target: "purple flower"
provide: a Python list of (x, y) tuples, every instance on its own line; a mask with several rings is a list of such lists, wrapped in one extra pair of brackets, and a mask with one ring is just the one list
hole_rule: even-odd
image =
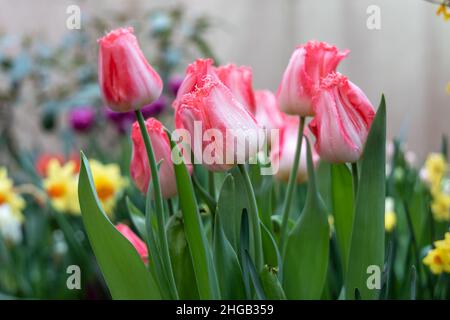
[(135, 116), (134, 112), (117, 112), (111, 111), (108, 107), (104, 107), (104, 112), (105, 116), (116, 128), (120, 134), (126, 134), (130, 129), (132, 124), (135, 120)]
[(176, 96), (179, 89), (183, 81), (183, 77), (179, 75), (172, 75), (168, 81), (168, 86), (171, 93), (175, 96)]
[(142, 115), (143, 113), (144, 118), (148, 118), (157, 116), (158, 115), (164, 110), (168, 103), (168, 99), (164, 96), (160, 96), (157, 100), (150, 104), (145, 106), (141, 109)]
[(92, 127), (94, 125), (96, 116), (95, 111), (92, 107), (86, 106), (78, 107), (72, 109), (69, 113), (69, 122), (70, 126), (75, 132), (82, 133), (88, 132)]

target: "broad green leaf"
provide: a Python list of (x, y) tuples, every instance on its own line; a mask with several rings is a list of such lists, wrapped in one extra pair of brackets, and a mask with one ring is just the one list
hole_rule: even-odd
[(362, 157), (361, 170), (358, 192), (357, 192), (353, 226), (346, 278), (346, 297), (353, 300), (355, 289), (358, 289), (362, 299), (376, 299), (379, 295), (379, 289), (368, 289), (367, 282), (369, 275), (367, 272), (369, 266), (377, 266), (382, 272), (384, 263), (385, 232), (384, 227), (385, 201), (385, 151), (386, 129), (386, 110), (384, 96), (383, 96), (376, 115), (370, 130)]
[(169, 250), (176, 283), (180, 299), (197, 299), (199, 298), (191, 256), (185, 234), (183, 222), (182, 218), (177, 215), (174, 215), (168, 220), (167, 233), (169, 245)]
[(239, 247), (239, 241), (241, 216), (241, 211), (238, 211), (236, 207), (236, 193), (234, 180), (233, 176), (230, 174), (226, 176), (224, 181), (220, 192), (219, 199), (217, 205), (216, 214), (219, 215), (222, 223), (222, 227), (225, 234), (230, 243), (233, 247), (236, 252)]
[(271, 267), (265, 266), (261, 272), (260, 277), (261, 281), (265, 294), (266, 298), (269, 300), (285, 300), (286, 296), (284, 292), (277, 276)]
[(214, 232), (214, 244), (213, 248), (215, 265), (221, 291), (221, 295), (222, 299), (246, 299), (245, 289), (242, 272), (237, 255), (233, 248), (227, 239), (223, 230), (222, 217), (216, 214)]
[(100, 205), (95, 189), (92, 177), (86, 157), (82, 153), (81, 158), (82, 163), (80, 172), (78, 192), (83, 221), (93, 250), (100, 268), (110, 291), (111, 295), (114, 299), (160, 299), (161, 297), (157, 284), (145, 266), (136, 250), (133, 246), (115, 227), (109, 220)]
[[(190, 176), (186, 167), (182, 160), (180, 164), (174, 163), (174, 168), (176, 177), (176, 181), (180, 207), (183, 215), (185, 232), (191, 255), (200, 299), (220, 299), (218, 282), (215, 271), (212, 256), (209, 245), (201, 219)], [(172, 149), (177, 151), (181, 160), (182, 157), (177, 145), (170, 139)]]
[(328, 214), (325, 206), (319, 195), (316, 185), (316, 179), (312, 159), (311, 151), (308, 140), (307, 142), (308, 186), (307, 196), (305, 206), (294, 227), (289, 234), (287, 242), (282, 271), (283, 287), (288, 299), (320, 299), (324, 286), (327, 274), (328, 261), (329, 255), (329, 233)]
[(331, 169), (332, 181), (332, 197), (334, 222), (336, 237), (341, 258), (344, 272), (347, 270), (348, 259), (350, 247), (354, 212), (354, 201), (352, 176), (348, 167), (344, 164), (334, 164)]

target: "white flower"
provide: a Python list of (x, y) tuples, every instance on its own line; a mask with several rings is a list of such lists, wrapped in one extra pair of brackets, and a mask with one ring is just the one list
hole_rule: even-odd
[(0, 206), (0, 233), (2, 237), (6, 240), (11, 242), (15, 244), (22, 242), (22, 235), (21, 222), (19, 218), (14, 214), (9, 205), (5, 204)]

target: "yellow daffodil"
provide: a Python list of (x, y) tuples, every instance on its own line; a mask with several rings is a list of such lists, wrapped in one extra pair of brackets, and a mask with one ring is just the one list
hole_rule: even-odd
[(449, 221), (450, 219), (450, 195), (440, 192), (441, 193), (436, 193), (433, 195), (433, 199), (431, 205), (431, 207), (434, 219), (441, 222), (444, 221)]
[(102, 204), (103, 208), (108, 215), (111, 215), (114, 209), (117, 199), (122, 193), (127, 184), (127, 180), (123, 177), (121, 175), (119, 166), (115, 164), (109, 164), (105, 165), (95, 160), (90, 160), (89, 162), (91, 169), (97, 194)]
[(446, 21), (450, 20), (450, 11), (449, 13), (447, 9), (447, 5), (444, 1), (438, 8), (436, 12), (437, 16), (440, 16), (442, 14), (443, 17), (445, 21)]
[(445, 158), (442, 154), (438, 153), (431, 153), (427, 158), (425, 165), (425, 173), (426, 179), (429, 183), (432, 188), (433, 192), (440, 184), (442, 179), (447, 172), (448, 168), (448, 165)]
[(394, 199), (390, 197), (387, 197), (385, 201), (385, 228), (386, 232), (392, 232), (396, 225), (397, 221), (396, 213), (395, 212)]
[(443, 272), (450, 273), (450, 232), (447, 232), (444, 239), (434, 242), (435, 248), (429, 251), (427, 255), (423, 260), (423, 263), (429, 267), (432, 273), (436, 274), (440, 274)]
[(450, 93), (450, 81), (447, 85), (447, 86), (446, 90), (449, 95)]
[(76, 164), (73, 160), (63, 164), (53, 158), (49, 163), (47, 169), (47, 176), (43, 182), (43, 186), (46, 191), (49, 198), (54, 209), (60, 212), (74, 214), (76, 215), (80, 213), (77, 191), (78, 179), (78, 175), (76, 171)]
[(0, 206), (7, 205), (10, 209), (12, 213), (19, 221), (23, 221), (24, 218), (22, 212), (25, 206), (25, 201), (20, 195), (16, 193), (14, 189), (12, 180), (8, 178), (8, 176), (6, 168), (0, 168)]
[(449, 249), (450, 251), (450, 232), (447, 232), (443, 240), (439, 240), (434, 242), (435, 247), (438, 248)]

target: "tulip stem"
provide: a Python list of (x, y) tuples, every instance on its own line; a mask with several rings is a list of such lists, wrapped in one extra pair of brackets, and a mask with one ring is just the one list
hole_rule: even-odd
[(160, 185), (157, 166), (151, 141), (147, 129), (144, 118), (140, 109), (135, 111), (136, 116), (147, 152), (149, 164), (151, 171), (151, 179), (153, 187), (158, 229), (158, 235), (161, 248), (162, 259), (165, 269), (168, 272), (167, 277), (172, 296), (176, 299), (178, 299), (178, 293), (177, 291), (169, 253), (167, 235), (166, 237), (165, 227), (164, 204)]
[(288, 223), (290, 214), (290, 210), (292, 203), (292, 199), (296, 182), (301, 153), (301, 149), (303, 138), (303, 134), (305, 122), (305, 117), (300, 116), (300, 124), (298, 130), (297, 144), (295, 154), (293, 165), (289, 178), (286, 192), (284, 202), (282, 214), (282, 221), (280, 233), (280, 239), (279, 246), (282, 257), (284, 256), (284, 250), (288, 234)]
[(238, 164), (239, 169), (243, 177), (245, 187), (247, 192), (249, 204), (249, 216), (252, 222), (253, 232), (253, 239), (255, 247), (255, 265), (259, 272), (263, 267), (263, 254), (262, 241), (259, 216), (256, 198), (255, 195), (248, 172), (244, 164)]
[(354, 163), (351, 163), (352, 174), (353, 180), (353, 184), (354, 198), (356, 202), (356, 198), (358, 189), (359, 178), (358, 171), (358, 166), (356, 162), (352, 162)]

